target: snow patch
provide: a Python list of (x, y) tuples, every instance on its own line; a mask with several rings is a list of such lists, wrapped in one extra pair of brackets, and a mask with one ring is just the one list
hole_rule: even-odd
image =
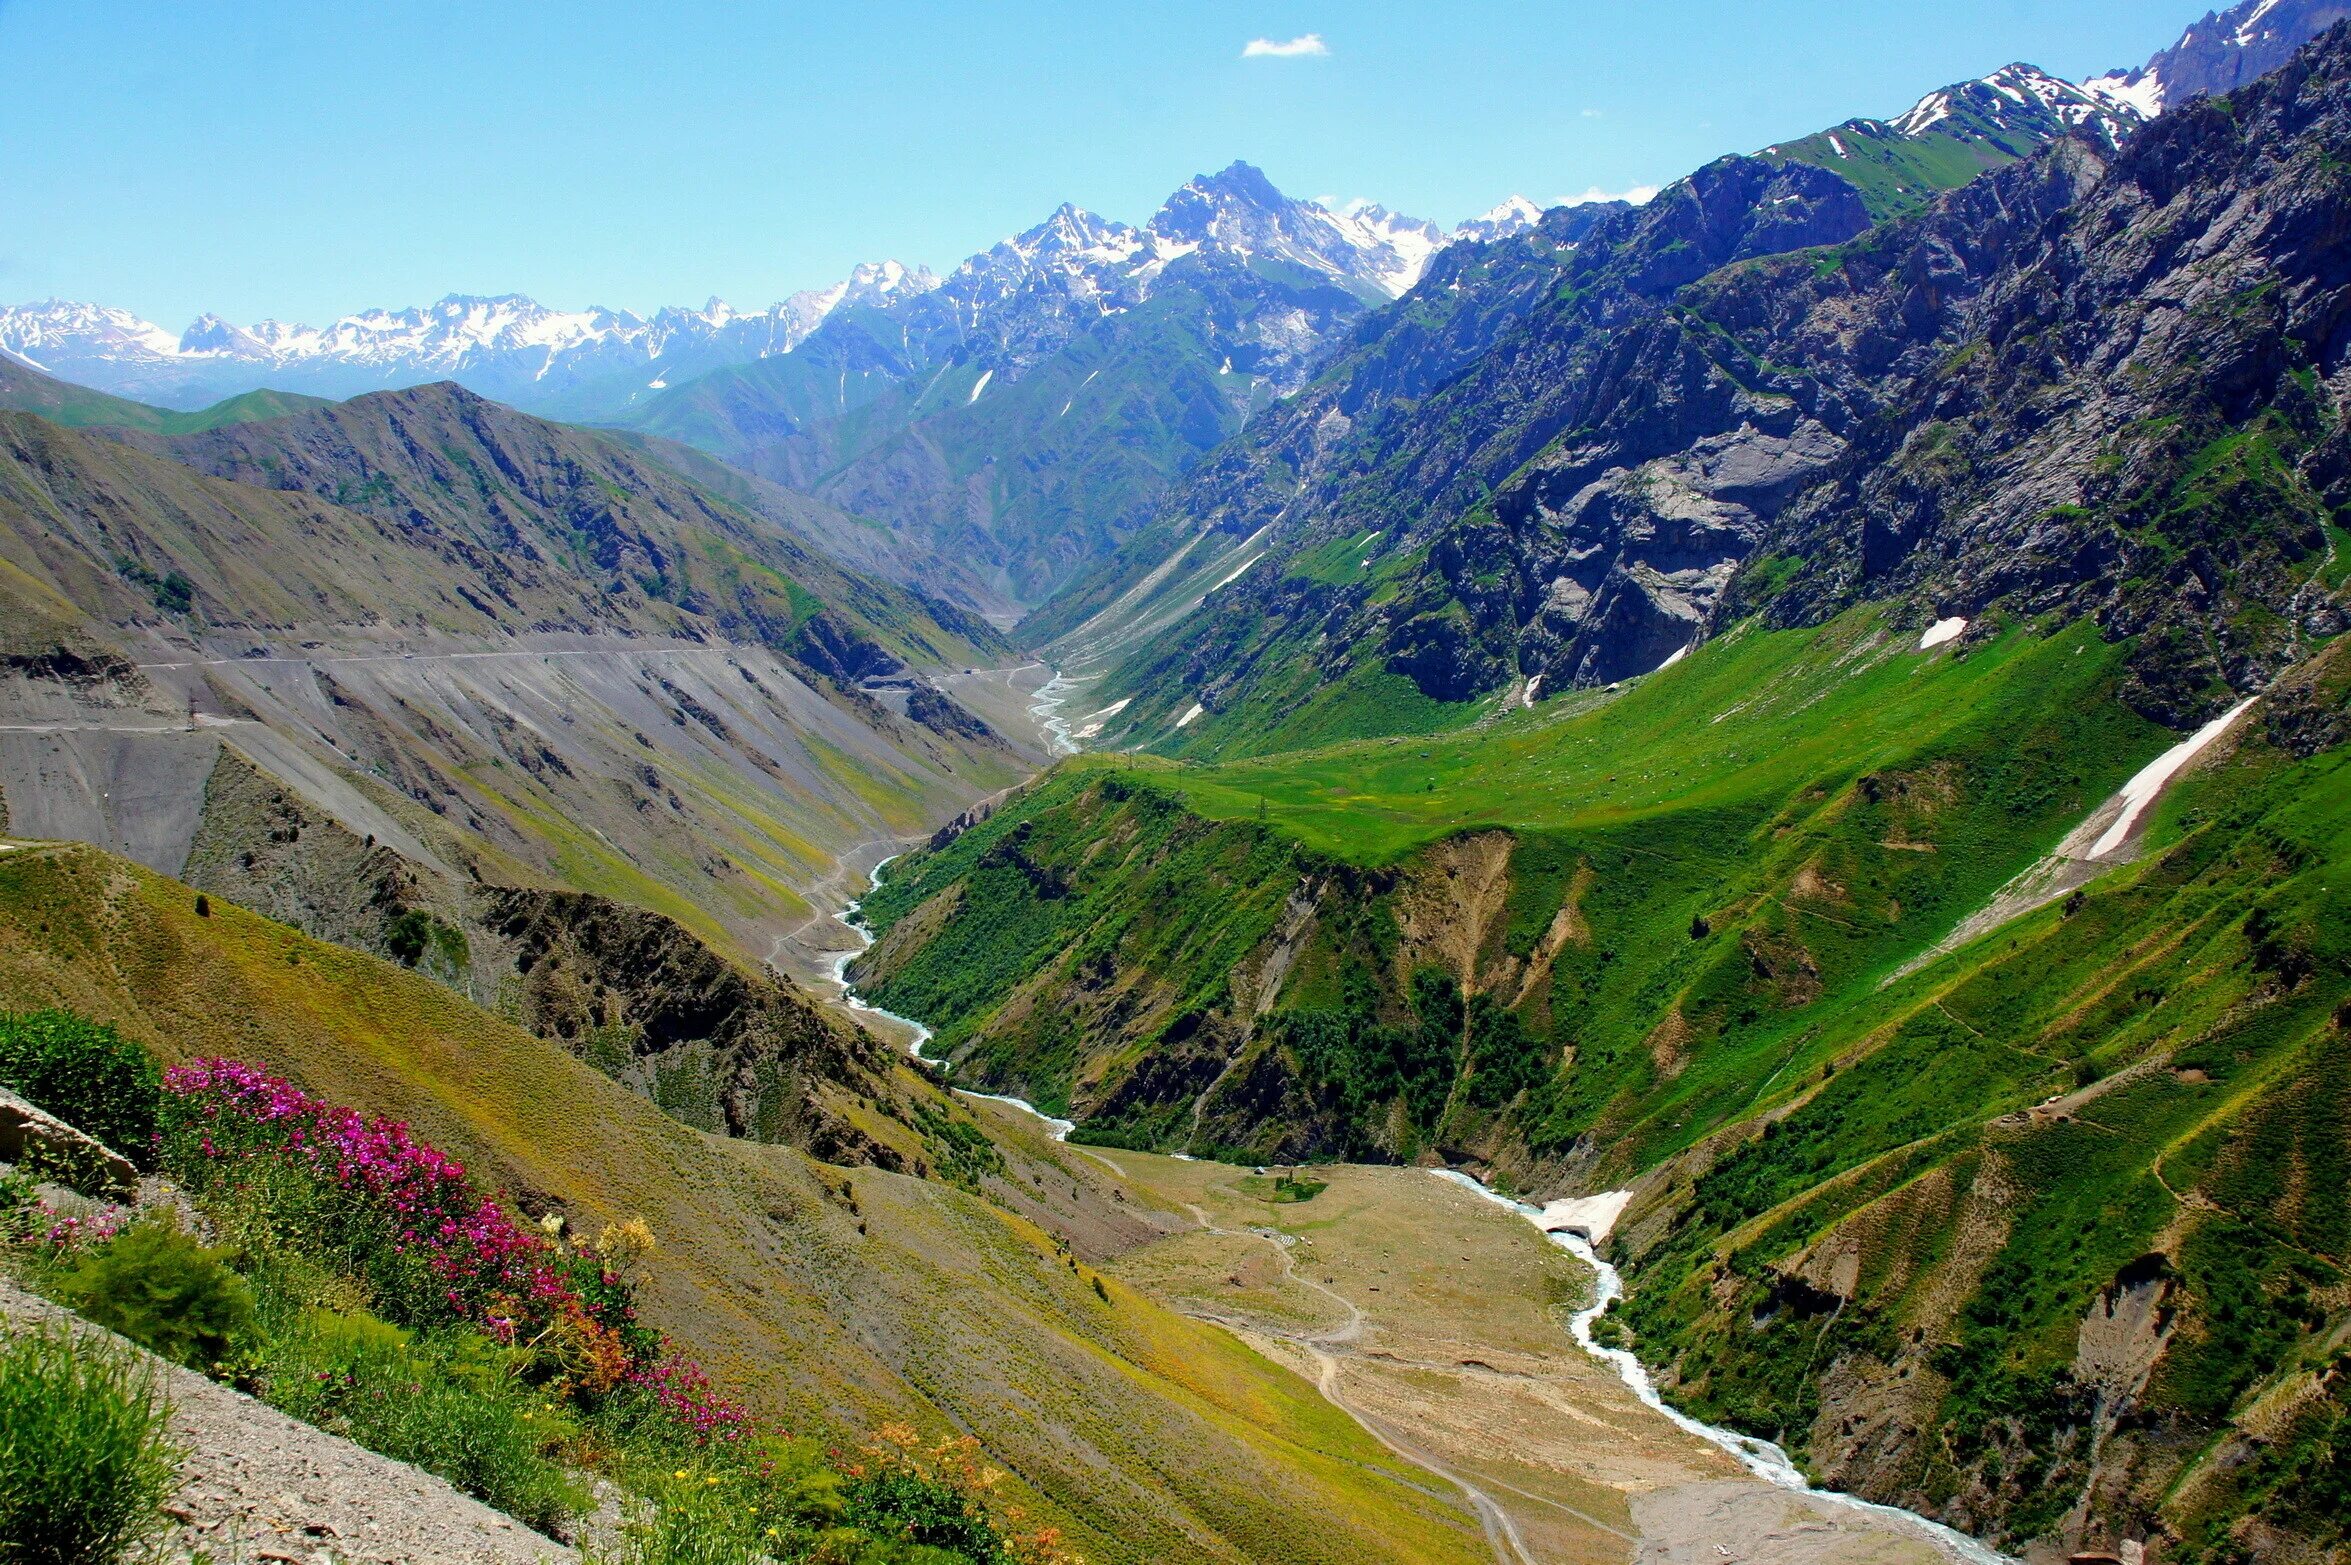
[(1544, 1205), (1533, 1220), (1548, 1233), (1578, 1232), (1593, 1244), (1605, 1239), (1633, 1197), (1633, 1192), (1627, 1189), (1553, 1201)]
[(1681, 647), (1664, 659), (1653, 672), (1661, 672), (1679, 662), (1688, 655), (1696, 642), (1692, 642)]
[(2223, 733), (2259, 698), (2250, 698), (2206, 724), (2187, 739), (2155, 759), (2125, 784), (2121, 792), (2125, 808), (2093, 845), (2088, 856), (2091, 860), (2101, 859), (2122, 846), (2149, 804), (2159, 796), (2172, 779)]
[(1918, 646), (1921, 652), (1957, 639), (1966, 629), (1970, 621), (1963, 617), (1949, 617), (1938, 620), (1922, 634)]
[(2166, 90), (2159, 71), (2144, 70), (2111, 74), (2091, 79), (2083, 84), (2085, 91), (2108, 104), (2125, 108), (2146, 119), (2159, 118), (2165, 106)]
[(1177, 720), (1174, 727), (1180, 729), (1186, 727), (1203, 715), (1204, 709), (1197, 701), (1189, 707)]
[(1261, 559), (1262, 555), (1251, 557), (1218, 581), (1209, 591), (1216, 591), (1229, 584), (1246, 572)]
[(993, 372), (992, 368), (984, 371), (972, 388), (967, 401), (967, 406), (977, 402), (992, 378)]
[(1893, 122), (1894, 128), (1906, 137), (1919, 137), (1939, 122), (1951, 116), (1952, 110), (1949, 92), (1939, 90), (1920, 100), (1913, 108)]

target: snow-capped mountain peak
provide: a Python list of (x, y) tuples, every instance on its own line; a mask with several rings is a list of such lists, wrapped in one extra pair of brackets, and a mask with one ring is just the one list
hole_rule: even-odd
[(2292, 52), (2333, 24), (2351, 16), (2351, 4), (2344, 0), (2246, 0), (2189, 26), (2177, 42), (2140, 67), (2109, 72), (2083, 83), (2085, 89), (2105, 103), (2126, 108), (2149, 120), (2195, 96), (2229, 92), (2281, 66)]
[(125, 310), (58, 300), (0, 309), (0, 350), (39, 369), (121, 393), (187, 404), (274, 381), (342, 395), (429, 378), (464, 378), (487, 394), (530, 399), (608, 376), (633, 375), (644, 364), (684, 358), (691, 371), (791, 350), (845, 302), (883, 308), (941, 285), (929, 269), (885, 261), (863, 264), (828, 289), (804, 291), (758, 312), (741, 312), (714, 296), (699, 310), (668, 306), (648, 318), (612, 309), (557, 310), (518, 293), (494, 296), (450, 294), (429, 305), (359, 311), (318, 327), (267, 320), (243, 327), (207, 312), (177, 336)]
[(1531, 230), (1539, 224), (1543, 210), (1523, 196), (1514, 194), (1487, 211), (1463, 222), (1455, 229), (1452, 237), (1456, 240), (1491, 242)]
[[(966, 260), (947, 278), (893, 261), (861, 264), (838, 283), (747, 312), (713, 295), (699, 308), (667, 306), (647, 316), (603, 308), (559, 310), (522, 295), (449, 295), (427, 305), (358, 311), (317, 326), (266, 320), (244, 326), (207, 313), (177, 336), (126, 311), (57, 301), (0, 310), (0, 350), (60, 376), (133, 396), (189, 407), (262, 385), (341, 396), (430, 379), (456, 379), (484, 395), (567, 416), (602, 416), (707, 370), (793, 351), (844, 307), (945, 320), (949, 339), (1001, 362), (1008, 375), (1084, 322), (1134, 308), (1193, 256), (1225, 263), (1280, 262), (1329, 280), (1364, 304), (1401, 296), (1454, 237), (1435, 225), (1364, 202), (1338, 210), (1284, 196), (1258, 168), (1239, 162), (1188, 181), (1140, 229), (1065, 203), (1042, 222)], [(1260, 362), (1303, 362), (1303, 317), (1287, 312), (1262, 324), (1283, 343)], [(1539, 215), (1516, 197), (1475, 222), (1515, 232)]]
[(1206, 248), (1241, 258), (1263, 257), (1291, 262), (1339, 281), (1367, 286), (1392, 299), (1408, 289), (1448, 237), (1434, 225), (1363, 202), (1338, 211), (1283, 195), (1258, 168), (1237, 161), (1217, 174), (1196, 177), (1170, 196), (1144, 229), (1158, 256), (1165, 257)]
[(2136, 123), (2141, 116), (2083, 87), (2061, 80), (2030, 64), (2016, 63), (1978, 80), (1935, 90), (1890, 123), (1892, 130), (1912, 139), (1942, 129), (2009, 130), (2028, 120), (2046, 125), (2051, 117), (2068, 129), (2090, 126), (2102, 129), (2110, 141)]

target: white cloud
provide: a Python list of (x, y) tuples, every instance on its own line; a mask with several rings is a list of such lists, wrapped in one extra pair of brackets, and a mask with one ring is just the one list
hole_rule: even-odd
[(1619, 192), (1606, 192), (1595, 184), (1582, 194), (1561, 197), (1550, 204), (1556, 206), (1575, 206), (1616, 201), (1623, 201), (1636, 206), (1644, 205), (1658, 195), (1660, 187), (1652, 185), (1637, 185)]
[(1256, 38), (1247, 43), (1242, 52), (1244, 58), (1264, 57), (1283, 58), (1310, 56), (1327, 56), (1330, 52), (1320, 33), (1308, 33), (1289, 40), (1279, 40), (1263, 37)]
[(1603, 118), (1604, 111), (1598, 108), (1587, 107), (1580, 111), (1582, 117), (1590, 119)]

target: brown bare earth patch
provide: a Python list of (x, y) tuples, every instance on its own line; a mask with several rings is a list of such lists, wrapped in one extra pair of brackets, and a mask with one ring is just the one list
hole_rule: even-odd
[[(1631, 1562), (1716, 1565), (1729, 1558), (1769, 1565), (1935, 1565), (1940, 1551), (1904, 1524), (1774, 1489), (1747, 1475), (1730, 1456), (1643, 1406), (1608, 1368), (1575, 1346), (1565, 1316), (1589, 1295), (1590, 1272), (1525, 1221), (1424, 1170), (1338, 1166), (1314, 1170), (1328, 1187), (1306, 1202), (1275, 1203), (1271, 1185), (1240, 1168), (1123, 1151), (1066, 1148), (1155, 1210), (1183, 1210), (1191, 1227), (1140, 1243), (1103, 1263), (1119, 1280), (1181, 1311), (1218, 1324), (1302, 1377), (1389, 1448), (1419, 1464), (1501, 1564)], [(1016, 1146), (1044, 1140), (1034, 1121), (1011, 1109), (980, 1105), (997, 1134)]]
[(1646, 1046), (1659, 1075), (1669, 1080), (1677, 1076), (1687, 1062), (1688, 1047), (1694, 1036), (1693, 1030), (1677, 1004), (1659, 1023), (1646, 1038)]
[(1528, 960), (1525, 973), (1518, 983), (1514, 1005), (1524, 1002), (1539, 982), (1548, 977), (1559, 954), (1569, 944), (1587, 947), (1593, 942), (1590, 928), (1581, 911), (1582, 901), (1597, 878), (1589, 863), (1580, 863), (1572, 877), (1565, 897), (1542, 938)]
[(1413, 876), (1395, 900), (1400, 934), (1397, 959), (1403, 972), (1435, 964), (1453, 973), (1466, 989), (1476, 989), (1489, 943), (1498, 943), (1508, 892), (1508, 868), (1516, 840), (1507, 833), (1490, 830), (1448, 839), (1422, 854)]

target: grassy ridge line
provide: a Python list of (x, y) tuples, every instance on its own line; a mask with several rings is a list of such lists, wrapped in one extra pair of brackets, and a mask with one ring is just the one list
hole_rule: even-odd
[(268, 420), (329, 405), (332, 399), (264, 389), (242, 393), (196, 411), (173, 411), (91, 389), (37, 372), (0, 354), (0, 407), (35, 413), (65, 426), (125, 429), (166, 436), (198, 433), (225, 426)]
[[(1609, 1169), (1628, 1176), (1737, 1117), (1775, 1071), (1803, 1069), (1822, 1000), (1874, 982), (1945, 932), (2054, 842), (2164, 741), (2108, 698), (2119, 653), (2080, 629), (2047, 639), (2016, 630), (1965, 656), (1917, 653), (1863, 614), (1820, 632), (1740, 632), (1615, 699), (1524, 715), (1464, 736), (1364, 745), (1212, 768), (1096, 758), (1071, 763), (1012, 808), (892, 876), (867, 908), (887, 937), (863, 968), (876, 999), (938, 1028), (941, 1048), (998, 1082), (1139, 1144), (1183, 1147), (1211, 1129), (1234, 1155), (1404, 1156), (1427, 1143), (1490, 1158), (1514, 1140), (1546, 1159), (1592, 1137)], [(1406, 1023), (1422, 1009), (1414, 973), (1430, 966), (1481, 998), (1463, 1060), (1460, 1018), (1432, 1036), (1401, 1125), (1334, 1062), (1304, 1099), (1292, 1088), (1317, 1069), (1279, 1046), (1261, 1011)], [(1257, 979), (1293, 895), (1316, 908), (1268, 995)], [(1195, 1123), (1189, 1109), (1231, 1059), (1240, 1062)], [(932, 938), (950, 908), (955, 940)], [(1331, 1114), (1355, 1129), (1330, 1140)]]
[[(1607, 825), (1672, 811), (1787, 799), (1826, 774), (1859, 775), (1968, 721), (2084, 694), (2110, 675), (2117, 655), (2084, 623), (2045, 638), (2017, 626), (1962, 655), (1916, 653), (1911, 633), (1893, 629), (1873, 607), (1848, 614), (1819, 631), (1740, 627), (1675, 666), (1632, 685), (1617, 700), (1582, 695), (1472, 731), (1412, 740), (1396, 738), (1169, 771), (1138, 757), (1196, 812), (1213, 819), (1265, 818), (1316, 850), (1362, 865), (1389, 863), (1443, 835), (1488, 826), (1517, 830)], [(2154, 725), (2141, 722), (2127, 749), (2150, 756), (2161, 748)], [(1073, 764), (1126, 765), (1099, 757)]]
[[(1044, 1233), (985, 1202), (937, 1184), (867, 1170), (823, 1171), (789, 1150), (700, 1136), (551, 1046), (483, 1014), (429, 981), (214, 900), (210, 918), (198, 918), (189, 889), (87, 847), (53, 847), (0, 856), (0, 1005), (64, 1004), (111, 1023), (168, 1059), (232, 1052), (292, 1073), (320, 1095), (402, 1117), (537, 1209), (556, 1204), (582, 1224), (644, 1216), (660, 1240), (647, 1297), (651, 1318), (697, 1352), (722, 1381), (805, 1431), (902, 1418), (930, 1431), (969, 1428), (1089, 1558), (1140, 1561), (1176, 1557), (1239, 1561), (1472, 1560), (1484, 1557), (1474, 1527), (1297, 1380), (1211, 1328), (1177, 1318), (1120, 1288), (1108, 1305), (1055, 1257)], [(836, 1193), (844, 1178), (857, 1195), (853, 1214)]]

